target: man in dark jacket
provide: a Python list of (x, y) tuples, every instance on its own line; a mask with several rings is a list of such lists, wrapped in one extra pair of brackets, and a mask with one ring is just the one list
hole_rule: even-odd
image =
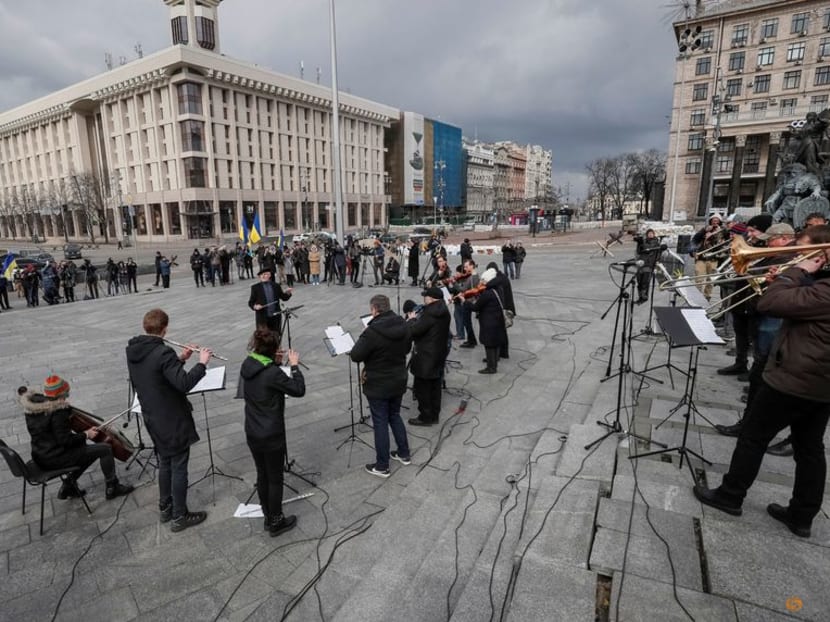
[(285, 405), (285, 396), (302, 397), (305, 393), (305, 385), (303, 376), (299, 369), (299, 354), (293, 350), (288, 350), (287, 357), (290, 368), (290, 377), (278, 366), (281, 361), (277, 352), (278, 344), (275, 334), (268, 330), (257, 330), (254, 334), (251, 352), (243, 362), (240, 373), (241, 379), (240, 392), (245, 401), (245, 430), (247, 442), (256, 466), (257, 474), (256, 487), (265, 519), (265, 527), (273, 537), (295, 527), (297, 516), (284, 516), (282, 510), (283, 488), (283, 473), (286, 458)]
[(190, 265), (193, 273), (195, 284), (197, 288), (200, 286), (205, 287), (204, 278), (204, 262), (201, 254), (198, 249), (195, 249), (190, 257)]
[(466, 261), (472, 261), (472, 257), (473, 249), (468, 238), (465, 238), (460, 246), (459, 251), (461, 257), (462, 263)]
[(154, 261), (155, 267), (155, 286), (158, 287), (162, 274), (161, 267), (162, 255), (160, 251), (157, 251), (155, 255)]
[(409, 424), (419, 426), (428, 426), (438, 423), (441, 406), (441, 381), (449, 344), (451, 319), (449, 311), (444, 301), (442, 291), (437, 288), (430, 288), (424, 292), (424, 306), (419, 316), (412, 310), (407, 318), (413, 341), (413, 354), (410, 360), (410, 370), (414, 377), (414, 394), (418, 404), (419, 416), (408, 420)]
[(96, 300), (99, 296), (98, 279), (97, 268), (92, 264), (91, 264), (89, 259), (84, 259), (85, 277), (85, 282), (88, 292), (88, 297)]
[(75, 433), (70, 426), (71, 407), (68, 401), (70, 389), (68, 382), (55, 374), (46, 379), (42, 394), (22, 386), (18, 390), (19, 400), (26, 416), (26, 426), (31, 438), (32, 459), (42, 469), (56, 469), (78, 467), (64, 481), (58, 493), (58, 499), (77, 498), (85, 495), (85, 491), (78, 487), (77, 480), (92, 463), (99, 459), (106, 483), (105, 495), (108, 500), (128, 494), (133, 490), (132, 486), (120, 484), (116, 475), (112, 447), (105, 443), (87, 444), (87, 440), (95, 437), (97, 428), (90, 428), (84, 433)]
[[(796, 466), (793, 493), (788, 506), (773, 503), (767, 506), (767, 512), (799, 537), (810, 537), (812, 520), (821, 509), (825, 485), (826, 467), (823, 439), (830, 416), (830, 385), (826, 382), (830, 374), (830, 279), (816, 279), (812, 276), (828, 262), (827, 252), (805, 260), (778, 275), (759, 300), (758, 311), (784, 320), (763, 373), (763, 383), (751, 404), (738, 438), (729, 469), (718, 488), (709, 489), (699, 484), (694, 487), (694, 494), (704, 504), (736, 516), (741, 515), (743, 500), (758, 474), (767, 446), (782, 429), (790, 427)], [(830, 226), (811, 229), (811, 239), (818, 243), (830, 242)]]
[[(390, 476), (389, 465), (390, 457), (406, 465), (410, 464), (410, 453), (405, 425), (400, 416), (401, 401), (407, 385), (406, 357), (411, 347), (411, 337), (405, 320), (390, 310), (389, 297), (377, 294), (370, 299), (371, 320), (351, 350), (350, 356), (352, 361), (364, 364), (363, 375), (363, 390), (369, 404), (373, 422), (376, 454), (376, 462), (365, 466), (366, 472), (385, 479)], [(389, 452), (389, 428), (391, 427), (398, 451)]]
[(420, 275), (419, 268), (419, 262), (420, 248), (418, 242), (415, 240), (409, 240), (410, 247), (408, 253), (408, 275), (411, 280), (411, 285), (416, 287)]
[(290, 287), (283, 291), (280, 285), (272, 280), (272, 269), (266, 261), (258, 273), (259, 282), (251, 286), (248, 307), (255, 311), (256, 325), (258, 329), (267, 328), (280, 335), (281, 331), (280, 299), (284, 301), (290, 299), (293, 291)]
[(190, 446), (199, 440), (192, 414), (192, 406), (186, 396), (206, 373), (206, 366), (211, 356), (210, 349), (201, 349), (198, 363), (187, 373), (183, 365), (193, 352), (187, 347), (179, 357), (163, 340), (170, 320), (162, 309), (151, 309), (143, 317), (143, 327), (146, 334), (132, 338), (128, 343), (126, 354), (130, 380), (137, 394), (144, 420), (159, 459), (159, 505), (162, 522), (173, 521), (171, 530), (177, 532), (205, 521), (206, 512), (190, 512), (187, 507), (188, 465)]

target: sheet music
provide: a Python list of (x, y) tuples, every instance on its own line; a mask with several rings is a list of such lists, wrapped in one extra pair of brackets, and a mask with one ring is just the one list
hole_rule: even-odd
[(280, 368), (288, 377), (291, 377), (291, 367), (286, 365), (281, 365)]
[(212, 391), (225, 390), (225, 376), (226, 366), (211, 368), (207, 369), (205, 376), (190, 390), (188, 394), (192, 394)]
[(697, 339), (704, 343), (711, 344), (725, 344), (724, 340), (717, 334), (713, 324), (706, 314), (705, 309), (699, 308), (682, 308), (681, 312), (684, 318)]
[(360, 317), (364, 327), (368, 327), (369, 322), (374, 318), (371, 314), (367, 314)]
[(448, 305), (452, 303), (452, 296), (447, 287), (448, 286), (442, 286), (440, 289), (444, 295), (444, 299), (445, 301)]
[(349, 353), (352, 349), (354, 345), (354, 341), (349, 333), (343, 333), (335, 337), (328, 337), (328, 341), (330, 346), (330, 351), (333, 351), (334, 355)]
[(703, 308), (707, 307), (709, 303), (701, 292), (692, 282), (690, 278), (680, 278), (675, 285), (675, 287), (677, 292), (686, 302), (690, 307), (699, 307)]
[(325, 334), (328, 339), (335, 339), (345, 333), (341, 325), (335, 325), (331, 326), (325, 328)]
[(260, 518), (264, 517), (260, 504), (248, 504), (240, 503), (234, 513), (234, 517), (241, 518)]
[(137, 414), (142, 414), (141, 408), (137, 393), (134, 393), (134, 397), (133, 402), (131, 406), (131, 412)]

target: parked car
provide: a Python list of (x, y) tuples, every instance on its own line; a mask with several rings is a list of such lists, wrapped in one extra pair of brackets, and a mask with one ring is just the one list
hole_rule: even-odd
[(81, 245), (74, 243), (69, 243), (64, 246), (63, 250), (65, 259), (82, 259), (82, 249)]

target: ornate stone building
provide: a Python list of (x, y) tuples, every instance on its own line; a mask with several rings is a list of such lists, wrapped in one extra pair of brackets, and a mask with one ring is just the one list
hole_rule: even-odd
[[(219, 53), (218, 0), (164, 0), (169, 7), (173, 45), (0, 115), (0, 236), (90, 237), (127, 235), (143, 242), (235, 236), (243, 217), (251, 221), (256, 213), (266, 236), (310, 227), (333, 228), (333, 198), (330, 89), (261, 68)], [(393, 108), (341, 92), (341, 151), (345, 229), (385, 224), (388, 199), (384, 185), (384, 131), (400, 113)]]
[(689, 17), (674, 24), (680, 52), (677, 58), (672, 121), (668, 154), (665, 200), (666, 216), (674, 220), (704, 216), (709, 209), (732, 212), (738, 207), (761, 208), (763, 202), (774, 190), (782, 132), (794, 121), (804, 119), (809, 112), (819, 112), (830, 105), (830, 4), (819, 0), (729, 0), (719, 3), (699, 4)]
[(466, 157), (466, 211), (468, 218), (480, 222), (490, 222), (494, 212), (494, 199), (495, 155), (492, 149), (481, 143), (464, 143), (464, 149)]

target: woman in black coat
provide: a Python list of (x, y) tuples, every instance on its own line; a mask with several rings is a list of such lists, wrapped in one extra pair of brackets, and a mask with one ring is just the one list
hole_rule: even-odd
[(247, 442), (256, 466), (257, 474), (257, 490), (265, 519), (265, 527), (274, 537), (294, 527), (297, 521), (296, 516), (285, 516), (282, 512), (283, 484), (283, 471), (286, 453), (285, 412), (285, 396), (302, 397), (305, 393), (304, 379), (299, 369), (299, 354), (293, 350), (288, 351), (287, 356), (290, 367), (290, 377), (279, 367), (280, 357), (277, 352), (278, 345), (277, 336), (271, 330), (262, 329), (255, 331), (252, 342), (253, 350), (244, 361), (241, 368), (241, 383), (240, 392), (245, 401), (245, 429)]
[(410, 246), (408, 254), (408, 276), (412, 280), (411, 285), (416, 287), (420, 275), (419, 268), (419, 262), (420, 248), (416, 240), (410, 240)]
[[(473, 307), (473, 311), (477, 313), (480, 325), (479, 340), (485, 347), (486, 357), (486, 367), (478, 372), (484, 374), (493, 374), (497, 372), (500, 349), (507, 345), (507, 334), (503, 311), (503, 302), (500, 302), (498, 288), (489, 288), (480, 294)], [(494, 269), (488, 269), (481, 275), (481, 282), (486, 284), (495, 279), (497, 274)]]

